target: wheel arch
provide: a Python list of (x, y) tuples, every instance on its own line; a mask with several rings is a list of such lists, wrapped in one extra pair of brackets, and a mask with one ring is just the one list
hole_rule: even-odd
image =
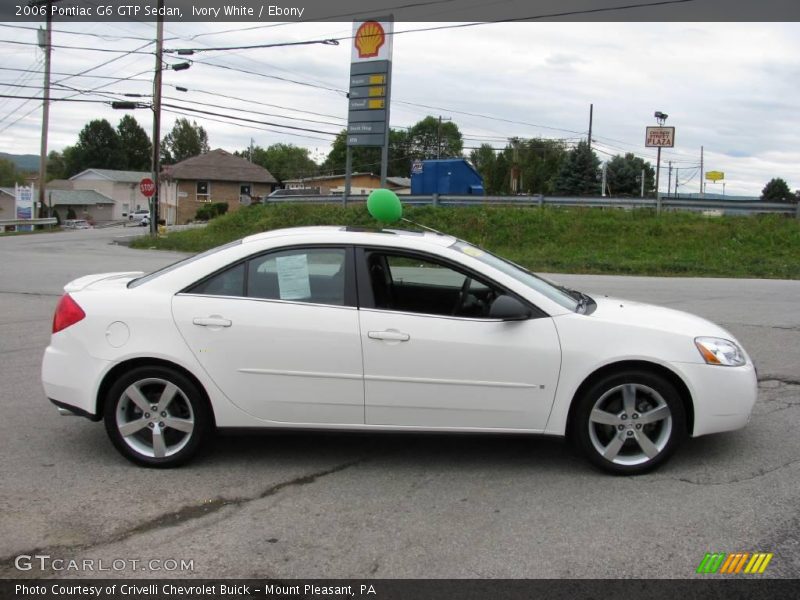
[(693, 400), (690, 390), (682, 378), (674, 371), (660, 364), (644, 360), (626, 360), (607, 364), (597, 369), (586, 377), (577, 388), (570, 402), (565, 432), (568, 437), (572, 436), (572, 431), (576, 408), (579, 400), (587, 390), (599, 380), (610, 375), (623, 371), (630, 370), (648, 371), (662, 376), (674, 385), (680, 396), (684, 408), (686, 419), (687, 434), (692, 435), (694, 427), (694, 411)]
[(202, 383), (191, 371), (180, 365), (168, 360), (151, 357), (136, 357), (124, 361), (116, 365), (105, 374), (98, 389), (96, 400), (96, 414), (99, 420), (104, 413), (106, 398), (110, 389), (118, 377), (126, 372), (139, 367), (164, 367), (173, 369), (189, 379), (201, 393), (202, 400), (207, 406), (211, 419), (211, 427), (216, 428), (216, 420), (213, 408), (207, 391)]

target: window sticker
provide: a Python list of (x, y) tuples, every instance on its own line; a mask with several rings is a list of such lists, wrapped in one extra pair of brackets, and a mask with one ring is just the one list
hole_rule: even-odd
[(305, 299), (311, 296), (308, 262), (308, 258), (307, 254), (299, 254), (290, 256), (276, 257), (276, 263), (279, 287), (280, 299), (285, 300), (292, 300)]

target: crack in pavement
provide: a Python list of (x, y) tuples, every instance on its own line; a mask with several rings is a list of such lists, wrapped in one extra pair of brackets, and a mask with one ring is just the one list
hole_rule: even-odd
[(660, 481), (676, 481), (693, 485), (704, 486), (712, 486), (731, 485), (751, 481), (791, 466), (800, 462), (800, 458), (797, 458), (770, 469), (762, 469), (750, 476), (722, 481), (710, 481), (694, 480), (689, 478), (677, 477), (670, 477), (653, 480), (653, 482)]
[(308, 485), (323, 477), (337, 473), (365, 462), (368, 458), (364, 457), (329, 468), (275, 484), (267, 488), (257, 495), (249, 497), (218, 498), (199, 505), (188, 505), (177, 511), (158, 516), (104, 539), (86, 543), (56, 546), (17, 552), (12, 555), (0, 557), (0, 577), (25, 577), (29, 574), (35, 577), (40, 577), (44, 574), (32, 572), (21, 573), (11, 566), (16, 557), (22, 555), (33, 556), (45, 552), (50, 555), (82, 552), (98, 546), (102, 546), (120, 542), (132, 537), (167, 527), (172, 527), (216, 513), (226, 507), (240, 507), (248, 503), (272, 496), (289, 487)]

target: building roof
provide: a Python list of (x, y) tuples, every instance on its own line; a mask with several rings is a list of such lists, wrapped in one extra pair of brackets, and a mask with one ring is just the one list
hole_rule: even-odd
[(176, 164), (164, 168), (162, 172), (163, 176), (170, 179), (209, 181), (227, 181), (245, 183), (277, 183), (277, 181), (268, 170), (243, 158), (235, 156), (221, 149), (216, 149), (207, 153), (192, 157)]
[(0, 193), (6, 194), (14, 198), (16, 197), (15, 188), (11, 187), (0, 187)]
[(143, 178), (151, 176), (151, 172), (131, 171), (89, 168), (71, 177), (70, 180), (83, 179), (97, 179), (108, 180), (119, 183), (139, 183)]
[[(308, 177), (297, 179), (286, 180), (284, 183), (309, 183), (333, 180), (343, 179), (346, 174), (339, 174), (335, 175), (324, 175)], [(387, 182), (397, 187), (410, 187), (410, 178), (404, 177), (387, 177)], [(378, 179), (380, 176), (370, 172), (353, 172), (350, 177), (367, 176)]]
[(81, 206), (113, 204), (114, 200), (105, 195), (93, 190), (70, 190), (48, 189), (45, 195), (45, 203), (52, 206), (70, 205), (73, 206)]

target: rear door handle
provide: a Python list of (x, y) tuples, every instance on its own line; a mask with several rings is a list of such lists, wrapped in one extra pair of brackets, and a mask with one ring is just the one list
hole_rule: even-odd
[(214, 328), (230, 327), (232, 325), (232, 321), (218, 316), (211, 316), (204, 318), (194, 318), (193, 322), (195, 325)]
[(410, 340), (410, 335), (409, 334), (394, 330), (387, 330), (385, 331), (369, 331), (367, 336), (371, 339), (404, 342)]

